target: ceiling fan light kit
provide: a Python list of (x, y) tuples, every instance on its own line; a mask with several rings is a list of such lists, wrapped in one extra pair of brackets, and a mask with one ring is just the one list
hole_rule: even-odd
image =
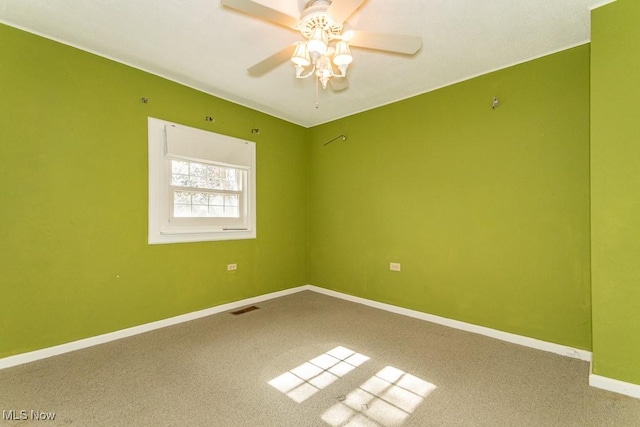
[[(312, 76), (316, 77), (325, 90), (331, 77), (346, 78), (347, 67), (353, 60), (347, 41), (342, 40), (342, 25), (335, 22), (327, 12), (332, 2), (328, 0), (312, 0), (307, 3), (298, 26), (300, 32), (308, 41), (298, 43), (291, 60), (294, 64), (296, 69), (296, 78), (307, 78)], [(297, 48), (305, 44), (306, 55), (303, 62), (302, 49)], [(329, 44), (337, 40), (336, 47), (331, 49)], [(332, 63), (339, 67), (339, 73), (334, 70)], [(307, 58), (311, 59), (307, 65), (301, 65)], [(305, 67), (311, 66), (311, 70), (305, 72)]]
[(422, 41), (420, 37), (364, 31), (351, 30), (343, 34), (344, 23), (366, 0), (308, 0), (299, 20), (251, 0), (221, 0), (223, 5), (256, 17), (299, 31), (305, 40), (286, 48), (249, 68), (249, 73), (256, 76), (266, 73), (288, 59), (293, 63), (296, 72), (295, 77), (301, 79), (312, 77), (325, 89), (334, 77), (342, 83), (332, 85), (333, 90), (341, 90), (347, 87), (347, 69), (354, 59), (351, 52), (351, 47), (356, 47), (412, 55), (422, 47)]

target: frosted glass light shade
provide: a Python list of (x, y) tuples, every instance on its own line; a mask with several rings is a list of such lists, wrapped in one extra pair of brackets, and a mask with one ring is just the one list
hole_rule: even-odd
[(325, 54), (328, 48), (327, 43), (328, 42), (326, 33), (323, 29), (318, 27), (314, 29), (311, 37), (307, 43), (307, 48), (311, 56), (320, 56)]
[(296, 65), (304, 67), (309, 66), (311, 62), (306, 44), (307, 43), (301, 42), (297, 42), (295, 48), (294, 52), (290, 60)]
[(353, 60), (348, 43), (342, 40), (337, 42), (336, 47), (335, 53), (333, 59), (334, 64), (338, 66), (349, 65)]

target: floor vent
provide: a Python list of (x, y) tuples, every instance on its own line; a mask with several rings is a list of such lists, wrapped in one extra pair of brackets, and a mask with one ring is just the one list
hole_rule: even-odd
[(242, 314), (259, 309), (259, 307), (255, 306), (249, 306), (236, 311), (231, 312), (232, 315), (238, 315)]

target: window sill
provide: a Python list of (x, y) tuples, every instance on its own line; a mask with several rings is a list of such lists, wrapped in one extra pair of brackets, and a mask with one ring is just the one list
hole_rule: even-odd
[(188, 232), (177, 232), (173, 229), (170, 233), (165, 230), (159, 233), (150, 233), (148, 243), (153, 244), (187, 243), (192, 242), (215, 241), (256, 239), (256, 230), (233, 230), (210, 232), (200, 232), (196, 231)]

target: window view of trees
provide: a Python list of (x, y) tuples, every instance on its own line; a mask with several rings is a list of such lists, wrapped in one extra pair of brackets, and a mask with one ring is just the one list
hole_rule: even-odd
[(219, 166), (186, 161), (172, 160), (171, 188), (173, 197), (173, 217), (216, 217), (239, 218), (240, 214), (239, 206), (242, 187), (241, 170)]

